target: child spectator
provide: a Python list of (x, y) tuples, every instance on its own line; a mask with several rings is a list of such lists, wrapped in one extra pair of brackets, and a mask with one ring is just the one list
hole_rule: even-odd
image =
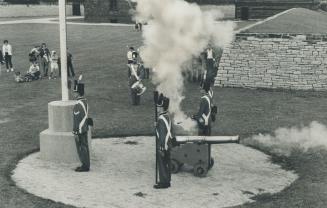
[(12, 47), (9, 43), (8, 40), (4, 40), (4, 43), (2, 48), (2, 52), (5, 60), (7, 72), (9, 72), (9, 68), (12, 71), (14, 71), (12, 62), (12, 58), (13, 52)]
[(41, 75), (39, 66), (38, 66), (37, 62), (34, 62), (30, 67), (28, 71), (28, 75), (30, 75), (32, 80), (36, 80), (40, 79), (41, 76), (39, 75)]
[(23, 76), (22, 76), (20, 72), (15, 72), (14, 77), (15, 82), (20, 83), (25, 82), (25, 80)]
[(31, 63), (32, 65), (35, 61), (36, 63), (38, 59), (39, 59), (40, 51), (40, 46), (36, 46), (30, 51), (29, 56), (29, 60)]
[(50, 71), (51, 69), (49, 79), (56, 79), (56, 76), (59, 69), (58, 62), (58, 58), (59, 58), (57, 54), (56, 55), (56, 51), (52, 51), (51, 53), (50, 60)]

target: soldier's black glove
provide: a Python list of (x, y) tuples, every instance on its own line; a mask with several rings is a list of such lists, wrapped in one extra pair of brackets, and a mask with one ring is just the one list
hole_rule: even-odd
[(178, 146), (179, 144), (178, 145), (176, 137), (173, 137), (171, 141), (172, 145), (172, 147)]
[(91, 118), (87, 118), (87, 124), (88, 126), (92, 126), (93, 128), (94, 124), (93, 119)]

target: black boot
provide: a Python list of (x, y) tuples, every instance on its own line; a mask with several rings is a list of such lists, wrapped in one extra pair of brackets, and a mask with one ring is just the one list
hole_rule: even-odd
[(155, 184), (153, 187), (153, 188), (158, 189), (162, 189), (169, 188), (170, 187), (170, 183), (158, 183), (159, 184)]
[(89, 170), (89, 168), (86, 168), (82, 166), (80, 167), (78, 167), (74, 170), (77, 172), (88, 172)]

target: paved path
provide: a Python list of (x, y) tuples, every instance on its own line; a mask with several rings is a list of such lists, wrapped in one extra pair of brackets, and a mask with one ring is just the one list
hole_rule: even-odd
[[(31, 18), (23, 19), (7, 20), (1, 21), (1, 18), (0, 21), (0, 25), (11, 24), (24, 24), (28, 23), (51, 24), (58, 24), (58, 18), (54, 17), (48, 17), (46, 18)], [(105, 26), (135, 26), (132, 24), (112, 23), (97, 23), (79, 22), (73, 22), (70, 20), (79, 20), (79, 19), (83, 20), (84, 17), (67, 17), (67, 24), (70, 25), (86, 25)]]

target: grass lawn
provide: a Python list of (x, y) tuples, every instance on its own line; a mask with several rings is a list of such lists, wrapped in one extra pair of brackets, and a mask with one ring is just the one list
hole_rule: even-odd
[[(77, 73), (83, 73), (86, 86), (86, 95), (90, 105), (90, 116), (94, 118), (95, 126), (93, 134), (94, 138), (101, 138), (113, 135), (151, 135), (153, 131), (153, 113), (152, 94), (153, 86), (147, 82), (148, 89), (141, 101), (142, 105), (135, 107), (130, 104), (127, 80), (127, 71), (125, 63), (126, 45), (140, 46), (141, 42), (141, 34), (133, 31), (132, 27), (86, 26), (71, 25), (68, 28), (68, 46), (74, 57), (75, 68)], [(68, 206), (39, 198), (20, 190), (10, 179), (10, 172), (19, 158), (39, 148), (39, 133), (47, 127), (47, 102), (61, 99), (60, 90), (60, 80), (44, 80), (19, 84), (13, 82), (12, 74), (3, 73), (0, 77), (0, 179), (0, 208), (55, 208)], [(219, 135), (230, 134), (239, 134), (243, 138), (259, 133), (269, 133), (280, 127), (286, 127), (296, 125), (306, 125), (315, 120), (327, 125), (327, 114), (325, 107), (327, 100), (327, 92), (301, 92), (219, 88), (215, 88), (215, 102), (219, 107), (219, 114), (218, 119), (213, 128), (213, 134)], [(296, 170), (300, 177), (296, 182), (279, 194), (257, 196), (257, 202), (241, 206), (258, 208), (267, 207), (317, 207), (325, 208), (327, 203), (327, 150), (315, 150), (306, 153), (294, 152), (289, 158), (273, 156), (272, 159), (287, 168)], [(18, 25), (0, 25), (0, 40), (7, 39), (12, 43), (14, 50), (13, 64), (15, 69), (22, 72), (28, 69), (28, 53), (34, 44), (47, 43), (50, 49), (58, 50), (58, 25), (38, 24), (20, 24)], [(196, 84), (187, 84), (183, 108), (189, 115), (197, 110), (200, 93)]]

